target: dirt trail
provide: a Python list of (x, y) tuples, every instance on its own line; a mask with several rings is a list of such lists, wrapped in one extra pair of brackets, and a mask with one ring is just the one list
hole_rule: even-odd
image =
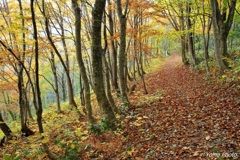
[[(228, 158), (240, 158), (240, 100), (239, 87), (235, 84), (219, 83), (212, 79), (206, 79), (204, 74), (197, 71), (193, 71), (187, 66), (181, 65), (181, 57), (177, 54), (173, 54), (165, 63), (162, 68), (157, 72), (147, 76), (146, 81), (149, 93), (147, 96), (151, 97), (159, 92), (163, 94), (158, 99), (141, 106), (136, 105), (132, 111), (132, 116), (126, 120), (127, 128), (125, 131), (126, 138), (122, 144), (122, 150), (131, 150), (129, 157), (139, 157), (147, 159), (215, 159), (221, 156)], [(141, 91), (140, 85), (137, 89)]]

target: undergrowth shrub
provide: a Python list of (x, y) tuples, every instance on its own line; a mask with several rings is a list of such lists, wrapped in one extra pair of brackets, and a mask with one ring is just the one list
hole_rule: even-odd
[(68, 130), (60, 136), (54, 141), (54, 145), (59, 146), (63, 149), (64, 153), (64, 154), (60, 160), (68, 160), (79, 159), (80, 156), (82, 152), (82, 146), (80, 138), (77, 136), (72, 132)]
[(239, 73), (240, 73), (240, 47), (236, 48), (235, 50), (229, 51), (232, 53), (230, 54), (231, 66), (229, 67), (232, 67), (234, 72)]
[(104, 118), (103, 118), (99, 124), (97, 123), (94, 124), (89, 127), (90, 129), (89, 133), (90, 131), (90, 135), (91, 133), (99, 135), (103, 132), (105, 132), (109, 130), (111, 130), (111, 126), (113, 125), (112, 122), (109, 121)]
[(11, 154), (13, 155), (7, 156), (9, 155), (4, 155), (3, 159), (6, 160), (20, 160), (24, 158), (26, 154), (27, 156), (29, 153), (29, 151), (27, 151), (19, 155), (16, 154), (16, 151), (13, 151), (15, 152)]

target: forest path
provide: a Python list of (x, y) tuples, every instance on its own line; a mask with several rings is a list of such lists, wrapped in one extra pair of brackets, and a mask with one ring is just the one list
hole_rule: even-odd
[(172, 54), (157, 72), (147, 75), (146, 80), (147, 87), (149, 94), (140, 97), (139, 93), (143, 93), (141, 85), (136, 88), (136, 92), (129, 98), (136, 102), (145, 101), (139, 105), (135, 103), (131, 111), (131, 115), (124, 120), (127, 124), (123, 134), (126, 137), (122, 143), (121, 151), (126, 150), (129, 157), (137, 157), (147, 159), (211, 159), (218, 158), (224, 154), (226, 158), (232, 157), (235, 158), (240, 158), (240, 97), (238, 84), (218, 82), (212, 78), (206, 80), (205, 74), (198, 71), (192, 71), (190, 67), (181, 64), (181, 56), (177, 54)]

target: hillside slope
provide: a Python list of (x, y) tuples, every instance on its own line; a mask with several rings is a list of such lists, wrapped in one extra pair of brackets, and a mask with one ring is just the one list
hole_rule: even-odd
[[(47, 112), (43, 115), (45, 131), (45, 139), (37, 141), (40, 136), (37, 134), (24, 139), (13, 140), (10, 144), (6, 144), (1, 150), (1, 156), (6, 155), (23, 155), (24, 159), (49, 159), (45, 153), (41, 151), (41, 144), (44, 143), (48, 145), (51, 152), (64, 159), (151, 159), (211, 159), (222, 158), (229, 159), (231, 158), (236, 159), (240, 158), (240, 99), (239, 84), (234, 83), (218, 82), (213, 78), (210, 77), (206, 78), (205, 74), (198, 71), (192, 71), (190, 67), (181, 65), (181, 57), (177, 54), (172, 54), (159, 69), (146, 75), (146, 81), (148, 94), (143, 94), (143, 87), (139, 84), (129, 98), (132, 104), (132, 108), (124, 115), (118, 116), (121, 126), (116, 132), (109, 131), (99, 134), (89, 134), (89, 130), (96, 133), (98, 132), (89, 129), (85, 119), (79, 121), (71, 110), (66, 110), (61, 114)], [(30, 125), (37, 133), (37, 126), (35, 121)]]

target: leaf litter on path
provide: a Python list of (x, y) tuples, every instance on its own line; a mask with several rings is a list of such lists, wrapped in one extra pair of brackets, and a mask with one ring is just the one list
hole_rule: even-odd
[[(181, 57), (174, 53), (157, 72), (151, 74), (146, 77), (146, 83), (148, 88), (149, 94), (144, 96), (154, 96), (159, 90), (162, 94), (159, 99), (155, 98), (152, 102), (134, 106), (133, 109), (139, 118), (145, 116), (149, 117), (146, 122), (140, 123), (138, 119), (132, 119), (131, 123), (136, 125), (126, 125), (125, 131), (129, 137), (124, 141), (123, 150), (129, 145), (134, 148), (134, 156), (143, 158), (158, 159), (214, 159), (219, 158), (227, 153), (237, 155), (240, 159), (240, 96), (233, 86), (226, 84), (222, 84), (213, 79), (205, 79), (205, 75), (198, 71), (194, 71), (188, 66), (181, 65)], [(133, 93), (132, 97), (135, 104), (142, 100), (135, 97)], [(141, 92), (144, 93), (140, 84), (136, 89), (137, 93)], [(143, 110), (138, 110), (138, 108), (143, 108)], [(228, 158), (237, 158), (236, 157), (226, 157)], [(220, 154), (220, 157), (215, 156)]]

